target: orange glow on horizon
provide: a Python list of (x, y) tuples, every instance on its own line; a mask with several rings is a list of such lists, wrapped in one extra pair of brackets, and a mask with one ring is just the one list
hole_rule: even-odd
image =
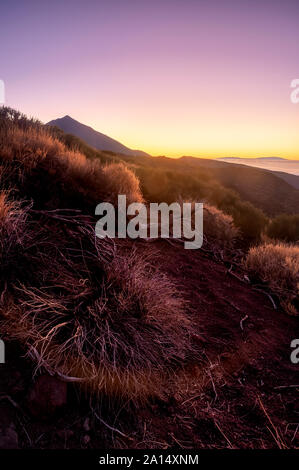
[(298, 24), (299, 2), (284, 2), (248, 2), (199, 1), (107, 2), (91, 2), (90, 7), (73, 7), (71, 16), (68, 2), (48, 2), (20, 2), (19, 14), (8, 4), (3, 6), (5, 20), (0, 31), (3, 44), (7, 44), (1, 56), (1, 78), (5, 82), (6, 104), (44, 122), (68, 115), (133, 149), (139, 149), (153, 155), (213, 157), (255, 157), (276, 156), (291, 159), (299, 159), (299, 104), (291, 103), (292, 81), (299, 77), (298, 56), (299, 31)]

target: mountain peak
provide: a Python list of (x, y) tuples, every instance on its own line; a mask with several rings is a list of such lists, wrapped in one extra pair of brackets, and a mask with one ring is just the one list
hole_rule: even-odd
[[(55, 120), (53, 121), (68, 121), (79, 122), (77, 121), (69, 115), (66, 115), (60, 118), (58, 118)], [(51, 121), (50, 122), (54, 122), (52, 121)], [(51, 123), (47, 123), (49, 124)]]
[(149, 155), (144, 152), (137, 150), (133, 150), (127, 147), (121, 143), (111, 138), (110, 137), (95, 130), (91, 127), (81, 123), (70, 116), (66, 114), (64, 117), (53, 120), (47, 123), (47, 125), (54, 126), (59, 128), (66, 133), (71, 134), (85, 141), (88, 145), (93, 147), (98, 150), (106, 151), (110, 151), (116, 153), (124, 154), (132, 156)]

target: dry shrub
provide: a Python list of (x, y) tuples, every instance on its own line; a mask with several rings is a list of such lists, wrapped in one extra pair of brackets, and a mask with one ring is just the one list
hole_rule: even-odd
[(239, 234), (239, 230), (235, 226), (233, 222), (233, 218), (215, 207), (211, 205), (204, 203), (203, 219), (204, 225), (203, 224), (205, 238), (210, 246), (217, 248), (232, 248), (236, 239)]
[(118, 194), (127, 194), (129, 202), (140, 202), (142, 197), (139, 187), (139, 181), (132, 171), (122, 164), (115, 164), (110, 167), (103, 167), (99, 161), (87, 159), (84, 155), (79, 152), (67, 149), (62, 143), (51, 135), (49, 130), (39, 127), (31, 127), (24, 129), (13, 126), (9, 126), (0, 129), (0, 152), (1, 158), (0, 181), (2, 188), (8, 183), (10, 187), (16, 187), (20, 196), (33, 199), (36, 206), (46, 205), (47, 208), (52, 209), (59, 207), (80, 208), (88, 209), (93, 212), (96, 204), (103, 200), (107, 201), (116, 202)]
[(281, 214), (272, 219), (269, 224), (266, 231), (267, 235), (271, 238), (277, 240), (294, 243), (298, 242), (299, 238), (299, 214)]
[(9, 267), (15, 265), (17, 253), (23, 250), (25, 242), (26, 236), (25, 224), (26, 224), (27, 215), (30, 205), (22, 204), (21, 202), (12, 200), (7, 192), (0, 192), (0, 267), (1, 279), (7, 278), (9, 273)]
[(41, 128), (32, 127), (26, 130), (16, 127), (11, 126), (7, 128), (1, 129), (1, 158), (4, 160), (12, 160), (21, 163), (24, 168), (32, 168), (38, 164), (39, 160), (47, 157), (50, 158), (55, 158), (60, 155), (64, 155), (65, 149), (62, 143), (54, 138)]
[(1, 164), (5, 171), (2, 175), (1, 182), (2, 187), (7, 184), (17, 189), (19, 196), (33, 199), (36, 207), (46, 205), (47, 208), (66, 207), (78, 207), (79, 202), (83, 202), (85, 207), (95, 205), (104, 194), (104, 181), (100, 163), (87, 161), (86, 157), (78, 152), (68, 150), (63, 144), (53, 137), (45, 129), (33, 127), (25, 130), (13, 127), (0, 131), (0, 148)]
[(134, 202), (139, 203), (143, 202), (143, 197), (140, 188), (140, 183), (138, 179), (132, 171), (122, 163), (114, 163), (104, 167), (104, 174), (107, 179), (106, 183), (110, 193), (113, 194), (122, 194), (127, 196), (127, 204), (134, 203)]
[(245, 261), (245, 266), (249, 273), (269, 285), (272, 291), (276, 293), (281, 300), (283, 306), (288, 313), (292, 314), (296, 314), (298, 309), (299, 291), (299, 247), (290, 245), (278, 244), (266, 244), (251, 248)]
[[(215, 207), (205, 203), (203, 205), (203, 235), (204, 245), (208, 246), (211, 250), (217, 252), (233, 248), (234, 243), (240, 232), (234, 225), (232, 217), (224, 213)], [(192, 230), (199, 229), (199, 227), (195, 227), (195, 221), (196, 201), (184, 201), (180, 198), (177, 204), (179, 204), (181, 208), (181, 214), (183, 214), (183, 204), (186, 203), (191, 205), (191, 221), (186, 221), (187, 226), (191, 223)], [(169, 231), (170, 237), (174, 236), (174, 216), (171, 210), (169, 214), (170, 218), (169, 223), (170, 227)], [(161, 233), (161, 221), (159, 221), (159, 228), (158, 232)]]
[(162, 273), (152, 267), (147, 260), (131, 250), (129, 241), (114, 243), (110, 240), (95, 238), (94, 204), (115, 199), (117, 193), (128, 193), (130, 198), (141, 198), (137, 178), (123, 166), (103, 169), (97, 162), (86, 161), (83, 155), (70, 151), (40, 128), (19, 129), (9, 126), (0, 130), (0, 165), (1, 173), (0, 222), (1, 242), (0, 317), (1, 333), (20, 341), (37, 363), (37, 368), (44, 367), (52, 373), (79, 379), (82, 386), (96, 394), (101, 393), (137, 401), (162, 392), (169, 375), (179, 373), (192, 349), (190, 345), (191, 326), (183, 313), (183, 304), (174, 286)]
[[(120, 395), (131, 400), (143, 400), (154, 393), (159, 394), (163, 389), (162, 383), (166, 381), (169, 374), (179, 370), (190, 351), (189, 338), (191, 327), (183, 313), (183, 304), (173, 285), (158, 271), (153, 269), (145, 259), (132, 252), (128, 254), (118, 254), (109, 242), (94, 240), (93, 228), (82, 220), (72, 228), (73, 220), (63, 213), (63, 228), (56, 212), (56, 223), (44, 220), (39, 230), (40, 222), (32, 224), (31, 247), (27, 246), (25, 257), (17, 261), (28, 268), (25, 275), (20, 273), (12, 286), (6, 286), (2, 311), (2, 329), (10, 338), (19, 339), (38, 359), (39, 364), (54, 373), (80, 378), (84, 386), (96, 393), (103, 392), (110, 396)], [(68, 240), (62, 234), (66, 230)]]

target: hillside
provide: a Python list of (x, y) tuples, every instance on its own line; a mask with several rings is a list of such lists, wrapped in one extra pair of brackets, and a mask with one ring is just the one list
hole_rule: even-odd
[(282, 172), (274, 172), (276, 175), (285, 180), (285, 181), (296, 189), (299, 189), (299, 176), (288, 173)]
[(288, 160), (283, 158), (277, 157), (268, 157), (251, 159), (247, 158), (239, 158), (224, 158), (218, 159), (219, 162), (223, 162), (237, 164), (244, 166), (245, 165), (263, 169), (272, 173), (285, 181), (296, 189), (299, 189), (299, 160)]
[(230, 166), (229, 168), (215, 169), (214, 174), (224, 186), (230, 187), (238, 192), (242, 198), (251, 202), (257, 207), (260, 207), (268, 215), (273, 216), (282, 213), (299, 213), (299, 190), (290, 185), (286, 180), (266, 170), (241, 166)]
[[(211, 184), (214, 189), (216, 184), (228, 190), (233, 190), (244, 201), (249, 201), (253, 206), (263, 210), (267, 216), (274, 216), (281, 213), (299, 213), (299, 190), (294, 187), (283, 178), (269, 171), (237, 164), (221, 162), (216, 160), (193, 158), (195, 157), (182, 157), (178, 159), (172, 159), (165, 157), (160, 157), (150, 158), (142, 157), (137, 159), (133, 158), (126, 158), (125, 160), (134, 164), (135, 167), (144, 169), (144, 171), (158, 170), (168, 172), (176, 172), (178, 185), (180, 187), (180, 178), (186, 179), (186, 183), (181, 189), (183, 197), (194, 197), (195, 193), (202, 194), (203, 187)], [(197, 189), (190, 190), (190, 186), (196, 186)], [(141, 182), (143, 173), (141, 170), (140, 174)]]
[(143, 155), (147, 155), (146, 153), (138, 150), (134, 150), (130, 149), (117, 141), (101, 133), (96, 131), (90, 127), (85, 125), (67, 115), (62, 118), (50, 121), (47, 125), (52, 126), (56, 126), (63, 131), (68, 134), (72, 134), (85, 141), (89, 145), (97, 150), (110, 151), (117, 153), (130, 155), (134, 156)]
[[(258, 272), (248, 273), (243, 262), (248, 250), (246, 238), (234, 224), (232, 216), (209, 204), (205, 204), (204, 221), (204, 244), (200, 250), (184, 250), (181, 239), (115, 239), (95, 237), (95, 207), (100, 202), (116, 203), (118, 194), (126, 194), (129, 203), (144, 201), (143, 187), (151, 188), (147, 177), (167, 177), (163, 190), (174, 196), (172, 181), (179, 185), (190, 181), (191, 168), (172, 177), (168, 159), (140, 158), (156, 164), (143, 174), (143, 184), (132, 170), (134, 166), (116, 162), (102, 163), (101, 158), (88, 158), (77, 150), (71, 149), (53, 135), (48, 128), (8, 108), (0, 111), (0, 332), (6, 346), (6, 364), (1, 364), (0, 385), (0, 448), (152, 448), (175, 449), (210, 448), (298, 448), (297, 420), (298, 410), (297, 391), (298, 366), (290, 361), (290, 344), (298, 328), (298, 318), (286, 315), (287, 307), (295, 316), (298, 303), (299, 256), (295, 257), (286, 279), (273, 277), (278, 271), (273, 255), (269, 260), (274, 282), (293, 280), (296, 285), (293, 293), (287, 285), (284, 293), (258, 278)], [(219, 188), (223, 198), (230, 196), (233, 209), (257, 216), (256, 210)], [(211, 190), (213, 181), (201, 176)], [(162, 190), (161, 179), (154, 182)], [(290, 259), (291, 247), (286, 247)]]
[[(181, 173), (183, 177), (190, 175), (191, 181), (198, 176), (202, 181), (202, 177), (206, 178), (236, 192), (243, 201), (248, 201), (268, 215), (273, 216), (283, 213), (299, 213), (299, 186), (295, 176), (281, 175), (267, 170), (251, 167), (237, 163), (230, 163), (224, 161), (191, 157), (182, 157), (178, 159), (173, 159), (165, 157), (150, 157), (142, 152), (128, 149), (112, 139), (99, 133), (67, 116), (63, 118), (53, 121), (47, 124), (61, 128), (65, 133), (73, 135), (83, 141), (78, 147), (84, 147), (84, 142), (93, 148), (112, 153), (111, 158), (121, 159), (131, 163), (137, 168), (150, 171), (157, 168)], [(186, 198), (201, 193), (200, 183), (191, 195), (183, 186), (181, 196)], [(142, 182), (141, 172), (140, 177)]]

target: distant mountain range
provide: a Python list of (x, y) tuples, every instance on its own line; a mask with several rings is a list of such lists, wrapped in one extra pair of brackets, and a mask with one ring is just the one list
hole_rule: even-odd
[(275, 161), (279, 160), (288, 161), (287, 159), (281, 157), (277, 157), (273, 156), (274, 157), (260, 157), (252, 159), (239, 157), (226, 157), (220, 158), (218, 159), (223, 161), (240, 160), (244, 160), (249, 161), (247, 160), (268, 161)]
[(67, 115), (62, 118), (58, 118), (47, 123), (47, 125), (59, 127), (65, 133), (74, 135), (79, 138), (85, 141), (89, 146), (93, 147), (98, 150), (107, 151), (123, 154), (131, 156), (149, 156), (146, 153), (139, 150), (134, 150), (129, 148), (117, 141), (97, 131), (90, 127), (79, 122)]
[[(228, 163), (240, 164), (260, 168), (281, 173), (287, 173), (292, 175), (299, 176), (299, 160), (290, 160), (279, 157), (271, 157), (249, 158), (228, 157), (222, 158), (217, 160)], [(284, 175), (279, 175), (282, 177)]]

